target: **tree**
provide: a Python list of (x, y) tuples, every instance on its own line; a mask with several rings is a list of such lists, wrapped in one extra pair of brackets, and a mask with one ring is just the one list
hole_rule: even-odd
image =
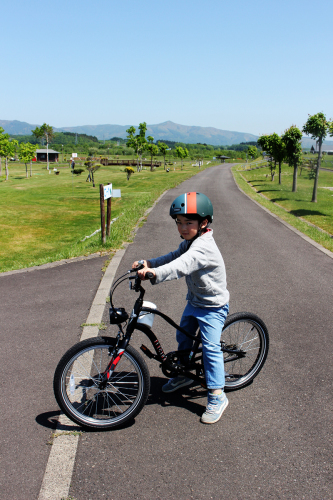
[(302, 161), (302, 149), (301, 144), (302, 134), (300, 130), (293, 124), (289, 129), (286, 130), (282, 137), (283, 142), (285, 143), (286, 149), (286, 158), (290, 166), (293, 166), (294, 170), (293, 177), (293, 183), (292, 192), (297, 192), (297, 170)]
[(319, 172), (321, 162), (322, 150), (322, 144), (327, 134), (330, 130), (331, 124), (326, 118), (325, 114), (321, 112), (311, 116), (310, 115), (302, 130), (305, 134), (310, 135), (312, 139), (318, 140), (319, 148), (317, 164), (316, 173), (314, 183), (312, 198), (311, 202), (317, 202), (317, 191)]
[(159, 142), (158, 144), (158, 148), (160, 152), (164, 159), (164, 171), (166, 168), (166, 156), (167, 152), (169, 149), (167, 145), (165, 143)]
[(26, 178), (28, 178), (28, 169), (27, 165), (30, 161), (30, 177), (32, 177), (32, 160), (35, 156), (36, 152), (36, 145), (35, 145), (28, 143), (21, 143), (19, 147), (19, 151), (18, 155), (20, 160), (24, 163), (25, 163), (26, 171)]
[(10, 139), (9, 134), (5, 134), (1, 133), (4, 131), (1, 127), (0, 132), (1, 136), (0, 137), (0, 157), (5, 157), (5, 166), (6, 176), (6, 180), (7, 182), (9, 177), (8, 162), (8, 158), (10, 157), (14, 157), (16, 153), (16, 149), (18, 145), (18, 141), (14, 139)]
[(272, 153), (270, 143), (270, 135), (269, 135), (265, 134), (267, 135), (263, 135), (258, 138), (257, 142), (262, 149), (262, 151), (270, 155), (272, 155)]
[(275, 163), (278, 162), (279, 166), (279, 184), (281, 184), (281, 167), (282, 163), (286, 156), (286, 146), (284, 142), (278, 134), (274, 133), (269, 136), (270, 137), (269, 142), (269, 146), (271, 150), (272, 156), (274, 157)]
[(0, 129), (0, 177), (2, 174), (2, 169), (1, 158), (4, 157), (5, 157), (5, 145), (6, 143), (9, 139), (9, 134), (5, 133), (4, 134), (4, 130), (1, 126)]
[(249, 156), (253, 158), (254, 159), (256, 159), (258, 156), (258, 151), (256, 146), (248, 146), (248, 150), (247, 151)]
[(51, 173), (49, 169), (48, 145), (52, 140), (54, 135), (53, 127), (45, 123), (40, 127), (36, 127), (33, 131), (32, 129), (32, 134), (35, 135), (36, 139), (45, 137), (47, 145), (47, 170)]
[[(147, 128), (146, 122), (144, 122), (139, 124), (139, 134), (135, 135), (136, 130), (134, 126), (132, 126), (125, 131), (128, 133), (127, 140), (127, 146), (132, 147), (135, 151), (137, 155), (137, 171), (142, 170), (142, 154), (147, 145), (147, 141), (145, 135)], [(138, 163), (140, 158), (140, 164)]]
[(153, 157), (158, 155), (159, 149), (157, 145), (153, 144), (154, 137), (153, 139), (152, 135), (147, 137), (148, 143), (146, 146), (146, 148), (149, 152), (151, 157), (151, 171), (153, 171)]
[(183, 167), (183, 159), (187, 157), (188, 157), (189, 154), (187, 148), (184, 148), (180, 146), (179, 146), (175, 148), (175, 153), (178, 158), (180, 158), (181, 162), (181, 171)]

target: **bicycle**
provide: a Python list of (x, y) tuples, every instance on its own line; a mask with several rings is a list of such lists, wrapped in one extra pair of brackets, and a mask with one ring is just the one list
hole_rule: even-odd
[[(200, 331), (193, 335), (183, 329), (165, 314), (157, 310), (155, 305), (144, 301), (145, 290), (136, 272), (143, 267), (141, 263), (138, 268), (129, 270), (115, 281), (110, 291), (110, 323), (118, 326), (119, 330), (116, 338), (102, 336), (81, 341), (69, 349), (59, 361), (54, 377), (54, 393), (59, 406), (70, 419), (83, 427), (103, 430), (112, 429), (124, 424), (139, 414), (148, 399), (150, 388), (150, 377), (147, 365), (141, 355), (129, 344), (135, 329), (146, 335), (154, 348), (154, 352), (142, 344), (140, 349), (147, 357), (158, 361), (164, 375), (170, 378), (179, 375), (184, 375), (205, 387), (205, 380), (200, 339)], [(228, 316), (221, 334), (221, 349), (224, 353), (225, 379), (225, 390), (229, 391), (239, 389), (249, 384), (258, 374), (266, 361), (269, 345), (268, 328), (258, 316), (247, 312), (240, 312)], [(155, 314), (159, 316), (176, 329), (180, 330), (193, 340), (192, 350), (173, 351), (166, 354), (152, 329)], [(129, 280), (130, 288), (139, 294), (130, 315), (122, 308), (114, 308), (113, 297), (115, 289), (126, 280)]]

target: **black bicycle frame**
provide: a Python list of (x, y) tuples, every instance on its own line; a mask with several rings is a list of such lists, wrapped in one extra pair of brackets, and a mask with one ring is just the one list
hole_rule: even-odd
[[(153, 354), (146, 346), (142, 345), (141, 350), (150, 358), (155, 359), (163, 365), (166, 361), (167, 357), (158, 339), (152, 330), (148, 326), (138, 323), (138, 319), (141, 312), (151, 313), (159, 316), (176, 329), (180, 331), (193, 340), (194, 344), (192, 349), (184, 351), (189, 357), (188, 363), (185, 363), (185, 368), (195, 369), (197, 366), (193, 357), (193, 362), (191, 362), (192, 357), (196, 355), (201, 341), (199, 331), (197, 335), (192, 335), (177, 324), (170, 317), (158, 310), (143, 306), (143, 300), (146, 290), (142, 287), (140, 278), (137, 276), (127, 278), (135, 281), (132, 288), (141, 294), (136, 300), (125, 332), (123, 338), (119, 341), (118, 348), (122, 350), (126, 348), (129, 343), (134, 330), (137, 329), (143, 332), (147, 336), (155, 350), (156, 354)], [(227, 348), (221, 346), (221, 351), (236, 355), (224, 361), (232, 361), (243, 356), (242, 351)], [(183, 370), (181, 373), (202, 383), (202, 378)], [(120, 277), (115, 284), (113, 290), (122, 282)], [(112, 296), (112, 292), (110, 296), (110, 302), (113, 309)], [(183, 351), (177, 351), (180, 356)], [(122, 328), (120, 327), (121, 332), (123, 332)]]

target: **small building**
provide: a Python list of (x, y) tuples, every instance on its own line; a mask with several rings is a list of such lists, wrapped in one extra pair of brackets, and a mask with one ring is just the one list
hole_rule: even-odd
[(223, 155), (220, 155), (216, 157), (216, 158), (221, 160), (222, 164), (223, 162), (224, 164), (226, 159), (230, 159), (231, 158)]
[[(37, 149), (36, 152), (36, 157), (37, 161), (46, 162), (47, 162), (47, 149)], [(51, 149), (48, 149), (48, 156), (49, 162), (58, 162), (60, 153)]]

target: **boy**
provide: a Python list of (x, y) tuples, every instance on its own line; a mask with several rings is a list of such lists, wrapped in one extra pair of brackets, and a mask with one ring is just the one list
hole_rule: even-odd
[[(201, 193), (191, 192), (178, 196), (171, 205), (170, 214), (176, 221), (178, 230), (183, 241), (177, 250), (161, 257), (144, 261), (145, 267), (138, 272), (139, 277), (144, 280), (146, 272), (151, 272), (155, 277), (150, 281), (155, 284), (185, 276), (188, 289), (187, 298), (188, 302), (183, 313), (180, 326), (194, 335), (199, 325), (201, 333), (203, 358), (208, 395), (207, 407), (201, 418), (202, 423), (211, 424), (217, 422), (228, 404), (228, 400), (223, 390), (225, 382), (223, 356), (220, 343), (221, 332), (229, 309), (229, 293), (226, 287), (226, 274), (223, 258), (213, 238), (213, 231), (208, 228), (213, 219), (213, 207), (208, 197)], [(169, 393), (191, 384), (192, 380), (181, 375), (168, 381), (162, 388), (162, 392)], [(189, 349), (192, 345), (192, 340), (177, 330), (178, 350)], [(137, 260), (132, 267), (138, 267)]]

